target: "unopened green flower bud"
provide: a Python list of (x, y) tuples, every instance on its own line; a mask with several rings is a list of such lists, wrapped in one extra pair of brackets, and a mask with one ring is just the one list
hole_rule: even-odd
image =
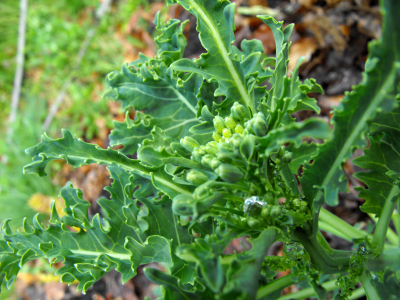
[(248, 136), (246, 136), (240, 146), (240, 152), (244, 158), (245, 158), (248, 160), (251, 158), (254, 152), (255, 148), (255, 137), (250, 135)]
[(261, 213), (261, 217), (264, 219), (269, 219), (270, 217), (272, 205), (267, 205), (262, 209)]
[(216, 116), (213, 120), (214, 126), (216, 130), (218, 133), (222, 133), (225, 128), (225, 123), (223, 118), (219, 116)]
[(186, 176), (186, 180), (190, 183), (198, 185), (200, 185), (204, 183), (209, 179), (205, 174), (200, 171), (192, 169), (192, 170), (189, 171)]
[(211, 155), (215, 156), (217, 152), (217, 148), (218, 150), (217, 146), (211, 145), (213, 144), (208, 143), (206, 147), (206, 153)]
[(292, 200), (293, 205), (297, 207), (301, 206), (301, 200), (297, 198), (296, 198)]
[(191, 216), (193, 213), (193, 205), (194, 199), (190, 196), (181, 194), (173, 198), (172, 209), (175, 214), (180, 215)]
[(236, 133), (229, 139), (229, 143), (235, 147), (238, 148), (242, 142), (243, 140), (243, 138), (238, 134)]
[(226, 138), (230, 138), (232, 135), (232, 133), (230, 129), (226, 128), (223, 130), (223, 136)]
[(222, 162), (218, 159), (217, 158), (213, 158), (210, 165), (212, 169), (215, 169), (219, 167), (219, 164), (220, 166)]
[(244, 130), (244, 128), (239, 124), (237, 125), (236, 126), (234, 131), (236, 132), (234, 133), (242, 134)]
[(229, 117), (226, 117), (225, 120), (225, 124), (227, 128), (233, 130), (235, 128), (236, 124), (236, 123), (233, 118)]
[(285, 146), (281, 146), (279, 150), (278, 149), (277, 157), (279, 158), (283, 157), (283, 156), (285, 153)]
[(282, 161), (285, 163), (290, 163), (292, 161), (293, 157), (293, 153), (291, 152), (286, 152), (282, 158)]
[(253, 129), (253, 127), (254, 119), (252, 119), (244, 123), (245, 129), (246, 131), (247, 129), (248, 133), (252, 134), (256, 134), (255, 133)]
[(308, 207), (306, 206), (302, 206), (299, 208), (299, 212), (304, 213), (306, 213), (308, 209)]
[(206, 155), (202, 157), (201, 162), (202, 165), (211, 167), (211, 161), (215, 158), (211, 155), (210, 154), (206, 154)]
[(223, 162), (229, 162), (235, 157), (238, 155), (238, 150), (232, 145), (228, 143), (220, 143), (218, 146), (217, 158)]
[(216, 132), (214, 132), (212, 136), (214, 140), (214, 141), (219, 142), (221, 139), (222, 138), (220, 134)]
[(268, 130), (268, 125), (265, 119), (257, 116), (253, 121), (251, 125), (252, 125), (251, 127), (256, 135), (260, 137), (263, 136), (265, 136)]
[(256, 114), (256, 117), (260, 117), (264, 119), (266, 122), (267, 119), (265, 115), (263, 114), (265, 113), (259, 112)]
[(201, 116), (204, 121), (208, 122), (212, 122), (214, 118), (214, 117), (210, 112), (207, 106), (208, 105), (204, 105), (201, 111)]
[(189, 224), (190, 222), (190, 217), (186, 216), (180, 216), (179, 221), (179, 225), (181, 226), (185, 226)]
[(186, 149), (191, 152), (193, 152), (194, 148), (198, 147), (200, 146), (198, 142), (194, 139), (190, 137), (186, 136), (180, 140), (180, 144)]
[(231, 113), (232, 117), (241, 122), (243, 122), (246, 116), (247, 112), (245, 107), (237, 102), (235, 102), (231, 108)]
[(271, 217), (274, 218), (280, 216), (282, 212), (282, 210), (281, 206), (277, 205), (274, 205), (271, 210)]
[(199, 147), (199, 152), (203, 155), (207, 154), (206, 153), (206, 149), (207, 151), (206, 146), (202, 145)]
[(247, 222), (248, 226), (252, 228), (260, 227), (261, 223), (258, 219), (253, 218), (249, 218)]
[(194, 150), (192, 153), (191, 160), (192, 160), (198, 163), (201, 163), (202, 155), (199, 150)]
[(265, 196), (264, 197), (265, 201), (270, 204), (274, 203), (275, 199), (275, 197), (273, 193), (271, 192), (266, 192)]
[(229, 164), (221, 164), (215, 171), (218, 176), (223, 180), (227, 182), (234, 183), (238, 182), (239, 181), (243, 178), (243, 174), (241, 170), (237, 167)]

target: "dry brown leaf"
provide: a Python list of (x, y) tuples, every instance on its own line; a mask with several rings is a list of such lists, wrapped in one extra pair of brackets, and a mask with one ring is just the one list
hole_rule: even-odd
[(248, 0), (248, 5), (250, 6), (254, 6), (259, 5), (268, 7), (268, 1), (266, 0)]
[(291, 45), (289, 53), (289, 57), (288, 72), (292, 72), (295, 67), (299, 58), (303, 56), (304, 58), (305, 56), (305, 63), (310, 61), (311, 58), (313, 53), (318, 49), (318, 44), (316, 40), (314, 38), (310, 37), (305, 37), (295, 42)]
[(319, 101), (318, 103), (320, 107), (331, 110), (333, 107), (337, 107), (340, 103), (341, 99), (343, 99), (344, 95), (327, 96), (323, 95), (319, 97)]
[(91, 202), (97, 200), (101, 194), (104, 186), (109, 185), (110, 181), (109, 177), (109, 173), (104, 165), (90, 164), (91, 165), (84, 166), (78, 169), (74, 170), (70, 175), (70, 179), (74, 187), (82, 190), (84, 199)]
[(258, 39), (262, 42), (264, 49), (265, 54), (269, 54), (272, 53), (276, 50), (275, 40), (272, 31), (267, 25), (263, 24), (254, 32), (253, 39)]
[(307, 29), (311, 30), (315, 36), (318, 42), (321, 47), (325, 47), (331, 45), (337, 52), (342, 53), (347, 45), (346, 39), (341, 32), (337, 24), (333, 24), (331, 20), (326, 16), (321, 13), (316, 14), (314, 13), (307, 13), (303, 18), (303, 22)]
[(311, 9), (317, 0), (297, 0), (297, 1), (300, 5), (305, 7)]

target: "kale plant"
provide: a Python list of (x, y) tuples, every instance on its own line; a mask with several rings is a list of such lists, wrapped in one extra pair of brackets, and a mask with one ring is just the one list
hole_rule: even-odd
[[(268, 16), (258, 16), (273, 32), (276, 44), (276, 57), (265, 57), (261, 41), (243, 40), (239, 49), (233, 45), (235, 5), (226, 0), (167, 0), (168, 4), (178, 3), (195, 16), (200, 39), (207, 52), (194, 60), (182, 58), (187, 41), (182, 33), (185, 22), (171, 20), (162, 25), (157, 14), (155, 24), (161, 32), (155, 41), (159, 49), (155, 58), (143, 56), (107, 76), (108, 90), (105, 95), (120, 101), (125, 109), (132, 108), (138, 113), (132, 121), (127, 113), (125, 122), (116, 122), (110, 137), (111, 145), (121, 147), (104, 149), (75, 138), (65, 129), (61, 139), (52, 139), (44, 134), (41, 143), (25, 151), (34, 159), (23, 171), (45, 176), (45, 167), (51, 160), (62, 159), (74, 167), (95, 163), (107, 165), (113, 182), (107, 189), (111, 199), (99, 198), (103, 216), (88, 216), (89, 203), (82, 198), (82, 192), (68, 183), (59, 194), (65, 201), (64, 216), (59, 216), (53, 204), (50, 225), (46, 228), (34, 217), (32, 226), (24, 219), (22, 231), (13, 234), (5, 221), (2, 226), (4, 240), (0, 242), (0, 281), (10, 287), (22, 265), (35, 258), (44, 257), (51, 263), (63, 262), (57, 273), (65, 283), (78, 282), (78, 290), (85, 291), (108, 272), (114, 269), (121, 273), (123, 283), (135, 276), (138, 266), (152, 262), (164, 263), (167, 271), (145, 268), (147, 279), (162, 286), (162, 299), (278, 299), (284, 288), (297, 283), (306, 288), (289, 296), (292, 300), (315, 296), (321, 299), (328, 299), (328, 291), (335, 290), (335, 299), (349, 299), (359, 281), (363, 286), (353, 296), (366, 294), (369, 300), (400, 299), (400, 239), (389, 226), (390, 220), (399, 229), (399, 216), (394, 210), (399, 201), (400, 153), (400, 17), (400, 0), (382, 0), (383, 28), (381, 40), (371, 42), (363, 81), (346, 95), (334, 112), (333, 129), (319, 117), (298, 121), (291, 114), (301, 110), (311, 110), (319, 114), (320, 108), (309, 94), (324, 92), (314, 79), (299, 81), (298, 72), (301, 60), (291, 74), (287, 73), (289, 38), (294, 24), (286, 26)], [(373, 235), (353, 227), (321, 207), (324, 203), (333, 206), (338, 204), (338, 193), (348, 189), (342, 166), (356, 148), (366, 149), (364, 155), (354, 160), (355, 164), (369, 171), (354, 174), (369, 188), (360, 188), (360, 197), (366, 199), (360, 210), (376, 215), (378, 219)], [(320, 227), (354, 243), (354, 251), (333, 250), (320, 232)], [(248, 235), (252, 248), (241, 253), (225, 254), (224, 250), (233, 239)], [(284, 243), (283, 256), (267, 256), (267, 251), (276, 240)], [(276, 279), (277, 271), (288, 269), (290, 274)]]

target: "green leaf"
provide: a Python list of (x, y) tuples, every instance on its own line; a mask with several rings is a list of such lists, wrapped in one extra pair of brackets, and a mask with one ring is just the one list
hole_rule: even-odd
[[(146, 115), (140, 113), (134, 121), (126, 117), (125, 122), (115, 122), (116, 127), (110, 136), (110, 142), (111, 146), (124, 145), (123, 153), (133, 154), (137, 149), (138, 145), (145, 139), (151, 137), (151, 131), (155, 125), (162, 129), (171, 137), (177, 139), (186, 135), (190, 127), (198, 123), (196, 106), (198, 101), (194, 93), (180, 83), (182, 79), (177, 77), (169, 70), (169, 66), (173, 61), (182, 58), (184, 49), (186, 45), (186, 40), (182, 33), (183, 24), (179, 27), (179, 20), (170, 20), (166, 26), (161, 25), (157, 14), (155, 22), (158, 29), (162, 31), (161, 35), (156, 38), (156, 43), (159, 48), (156, 59), (151, 59), (141, 54), (139, 59), (129, 64), (124, 64), (121, 71), (108, 74), (106, 79), (109, 90), (103, 95), (117, 100), (121, 100), (123, 108), (133, 107), (136, 111), (145, 110)], [(187, 85), (197, 81), (196, 76), (188, 79)]]
[(342, 165), (351, 155), (354, 148), (366, 146), (365, 135), (368, 129), (368, 122), (372, 122), (380, 112), (389, 111), (393, 109), (395, 102), (396, 88), (400, 79), (400, 39), (399, 34), (400, 20), (397, 16), (397, 12), (400, 11), (400, 1), (383, 1), (384, 18), (383, 31), (381, 40), (370, 42), (370, 52), (362, 83), (356, 86), (352, 92), (346, 94), (339, 107), (335, 109), (333, 120), (335, 126), (332, 140), (320, 147), (319, 154), (312, 165), (307, 166), (301, 181), (302, 187), (308, 201), (313, 203), (314, 208), (317, 212), (324, 201), (330, 205), (338, 205), (338, 191), (346, 191), (347, 185), (343, 178)]
[(258, 143), (264, 147), (266, 156), (270, 155), (272, 151), (276, 150), (278, 146), (288, 142), (292, 142), (296, 145), (300, 145), (303, 137), (308, 137), (322, 139), (327, 139), (330, 137), (331, 133), (329, 126), (327, 123), (319, 119), (314, 118), (310, 118), (303, 122), (299, 123), (291, 123), (290, 125), (282, 127), (272, 130), (264, 137), (256, 137)]
[[(290, 24), (283, 29), (283, 21), (278, 22), (273, 18), (269, 16), (257, 16), (271, 29), (274, 36), (276, 48), (276, 62), (275, 66), (274, 75), (270, 81), (272, 87), (270, 91), (269, 105), (272, 109), (274, 111), (277, 105), (273, 97), (277, 99), (282, 99), (287, 95), (284, 95), (284, 79), (287, 73), (287, 68), (289, 53), (288, 51), (289, 47), (289, 38), (291, 34), (294, 24)], [(293, 78), (296, 80), (298, 78)]]
[(371, 284), (375, 287), (376, 291), (380, 297), (380, 299), (383, 299), (394, 300), (398, 299), (399, 294), (398, 293), (400, 289), (400, 280), (394, 271), (388, 268), (384, 272), (382, 280), (378, 279), (375, 275), (375, 279), (371, 279)]
[(252, 249), (237, 257), (239, 264), (235, 267), (231, 267), (227, 274), (227, 284), (225, 285), (221, 299), (241, 299), (245, 300), (256, 299), (261, 267), (269, 247), (275, 242), (279, 235), (278, 228), (271, 227), (261, 232), (257, 238), (249, 240), (252, 245)]
[[(364, 169), (368, 169), (368, 172), (359, 172), (353, 175), (368, 185), (368, 190), (361, 187), (355, 189), (361, 192), (357, 195), (367, 201), (360, 207), (364, 212), (376, 214), (378, 217), (382, 211), (383, 207), (390, 197), (396, 187), (396, 180), (390, 176), (394, 172), (400, 174), (400, 109), (398, 108), (391, 113), (381, 114), (379, 119), (375, 120), (374, 124), (375, 132), (368, 136), (370, 143), (369, 148), (365, 150), (365, 155), (357, 158), (353, 160), (354, 164)], [(391, 120), (392, 124), (386, 125), (387, 120)]]
[(151, 281), (156, 284), (161, 285), (166, 288), (162, 289), (163, 293), (162, 299), (167, 300), (190, 300), (195, 299), (201, 300), (214, 299), (214, 295), (208, 290), (203, 291), (199, 291), (195, 293), (190, 292), (186, 291), (191, 287), (188, 285), (181, 285), (179, 279), (173, 276), (166, 274), (161, 271), (157, 269), (151, 268), (145, 268), (144, 272), (147, 278)]
[(304, 165), (312, 160), (318, 153), (318, 149), (317, 144), (312, 143), (308, 144), (304, 142), (300, 146), (296, 147), (295, 147), (294, 143), (292, 143), (285, 149), (288, 151), (293, 153), (293, 158), (291, 162), (289, 164), (290, 169), (292, 173), (297, 174), (298, 171), (301, 166)]
[(250, 107), (253, 112), (255, 112), (255, 100), (250, 98), (244, 72), (240, 64), (239, 58), (234, 56), (232, 45), (234, 38), (234, 23), (235, 5), (226, 0), (221, 1), (207, 0), (167, 0), (168, 4), (178, 3), (194, 15), (197, 19), (197, 29), (202, 44), (208, 53), (202, 55), (194, 62), (187, 59), (182, 59), (175, 62), (171, 65), (172, 69), (179, 71), (199, 74), (205, 78), (209, 82), (216, 81), (219, 85), (215, 91), (213, 96), (226, 96), (226, 98), (221, 106), (230, 108), (234, 101), (238, 101), (242, 104)]
[(124, 122), (114, 122), (115, 129), (113, 129), (109, 137), (111, 146), (121, 145), (125, 146), (120, 151), (126, 154), (132, 154), (136, 152), (139, 144), (140, 144), (146, 139), (150, 139), (152, 136), (151, 131), (156, 126), (164, 131), (166, 135), (174, 139), (178, 140), (182, 137), (189, 135), (189, 130), (194, 124), (199, 124), (199, 120), (193, 115), (193, 118), (183, 119), (181, 115), (175, 118), (176, 114), (171, 114), (167, 117), (153, 118), (155, 117), (138, 112), (137, 111), (135, 120), (131, 120), (127, 112)]
[[(84, 292), (96, 281), (100, 279), (104, 274), (114, 269), (122, 274), (122, 281), (125, 282), (135, 275), (137, 267), (141, 264), (152, 262), (172, 263), (171, 241), (165, 237), (144, 232), (136, 226), (131, 227), (133, 223), (131, 219), (128, 223), (123, 212), (127, 207), (136, 207), (129, 216), (136, 219), (140, 210), (131, 194), (135, 187), (132, 187), (131, 176), (128, 172), (116, 166), (112, 166), (108, 168), (114, 181), (112, 186), (107, 188), (111, 195), (111, 200), (102, 199), (98, 202), (107, 216), (103, 219), (96, 215), (90, 220), (88, 216), (89, 203), (82, 199), (82, 191), (73, 188), (70, 183), (60, 190), (65, 203), (64, 216), (60, 217), (57, 213), (53, 202), (50, 225), (46, 230), (39, 222), (36, 216), (33, 221), (33, 227), (28, 225), (24, 222), (24, 231), (13, 234), (7, 230), (7, 221), (2, 226), (3, 232), (8, 245), (1, 241), (0, 246), (0, 272), (5, 273), (4, 281), (12, 281), (24, 263), (35, 258), (44, 257), (53, 262), (63, 261), (63, 267), (57, 270), (56, 274), (61, 275), (62, 282), (72, 283), (75, 279), (79, 282), (78, 289)], [(74, 227), (78, 230), (70, 230), (66, 226)]]
[(214, 293), (219, 293), (224, 283), (224, 269), (223, 269), (220, 256), (224, 250), (232, 240), (234, 238), (240, 235), (241, 232), (238, 232), (233, 230), (228, 233), (223, 234), (222, 238), (215, 234), (205, 236), (205, 238), (199, 238), (195, 239), (195, 243), (183, 245), (177, 248), (177, 255), (184, 260), (196, 263), (206, 284)]
[(24, 174), (36, 173), (41, 176), (47, 175), (44, 170), (48, 162), (57, 159), (64, 159), (74, 167), (78, 167), (92, 163), (104, 164), (109, 165), (115, 164), (121, 167), (127, 171), (132, 172), (143, 177), (151, 180), (156, 188), (165, 193), (172, 198), (180, 194), (192, 195), (192, 191), (188, 186), (184, 186), (177, 183), (173, 182), (172, 177), (165, 172), (163, 168), (148, 168), (141, 164), (139, 160), (135, 159), (130, 159), (126, 156), (118, 151), (111, 149), (103, 149), (96, 145), (86, 143), (79, 139), (74, 138), (69, 131), (62, 129), (63, 137), (59, 139), (51, 139), (46, 134), (42, 135), (42, 142), (26, 150), (27, 155), (35, 156), (32, 162), (24, 167)]

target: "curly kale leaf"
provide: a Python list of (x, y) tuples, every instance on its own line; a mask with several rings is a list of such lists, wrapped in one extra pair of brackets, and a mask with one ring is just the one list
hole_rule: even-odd
[[(105, 212), (106, 218), (101, 218), (98, 214), (89, 219), (88, 210), (90, 203), (82, 199), (82, 191), (73, 188), (69, 183), (59, 192), (65, 203), (64, 214), (60, 216), (57, 212), (53, 202), (49, 228), (45, 228), (39, 222), (37, 216), (33, 220), (33, 226), (29, 226), (25, 220), (23, 224), (24, 231), (13, 234), (9, 229), (6, 221), (1, 225), (6, 241), (0, 241), (0, 270), (2, 282), (12, 283), (23, 264), (30, 260), (40, 257), (46, 257), (51, 263), (58, 262), (63, 262), (63, 266), (55, 272), (62, 277), (60, 281), (70, 283), (78, 280), (78, 290), (86, 291), (95, 282), (108, 272), (114, 269), (121, 273), (123, 283), (135, 276), (138, 265), (153, 262), (162, 262), (172, 265), (171, 272), (180, 276), (185, 283), (194, 282), (195, 269), (175, 256), (174, 249), (181, 243), (188, 243), (192, 239), (185, 228), (178, 226), (178, 217), (173, 214), (169, 205), (162, 203), (155, 197), (149, 197), (148, 193), (155, 193), (150, 189), (141, 190), (137, 195), (144, 208), (138, 207), (138, 199), (131, 199), (137, 186), (135, 177), (125, 170), (114, 165), (108, 167), (113, 181), (112, 186), (105, 188), (110, 192), (111, 200), (102, 198), (97, 201)], [(148, 210), (151, 214), (142, 216), (142, 221), (149, 223), (146, 229), (142, 227), (138, 223), (139, 214), (142, 209)]]

